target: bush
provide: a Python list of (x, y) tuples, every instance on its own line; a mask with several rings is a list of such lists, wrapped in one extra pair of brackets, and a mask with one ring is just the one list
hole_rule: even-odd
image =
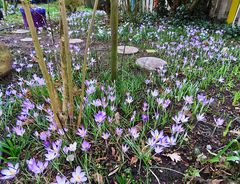
[(65, 2), (66, 8), (68, 12), (75, 12), (79, 6), (83, 4), (83, 1), (79, 0), (66, 0)]

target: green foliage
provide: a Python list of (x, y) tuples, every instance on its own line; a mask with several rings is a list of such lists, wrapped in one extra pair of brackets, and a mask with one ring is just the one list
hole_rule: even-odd
[(240, 39), (239, 34), (240, 36), (240, 27), (238, 26), (234, 26), (231, 25), (227, 26), (225, 34), (224, 33), (225, 38), (230, 39), (234, 39), (239, 41)]
[(235, 92), (233, 100), (233, 105), (236, 106), (240, 101), (240, 91), (236, 92)]
[(190, 166), (186, 172), (185, 177), (184, 176), (185, 180), (191, 180), (191, 179), (196, 177), (200, 177), (200, 170), (191, 166)]
[(2, 1), (4, 0), (0, 0), (0, 8), (3, 8), (3, 2)]
[(240, 148), (239, 137), (235, 138), (237, 139), (234, 139), (228, 143), (225, 147), (216, 154), (215, 154), (211, 152), (210, 153), (215, 156), (209, 160), (210, 163), (223, 162), (239, 162), (240, 160)]
[(80, 5), (84, 4), (83, 3), (82, 0), (65, 0), (65, 5), (68, 12), (76, 12), (77, 8), (81, 6)]
[(1, 141), (0, 142), (0, 152), (2, 152), (2, 155), (0, 155), (0, 161), (3, 160), (5, 162), (13, 161), (17, 161), (19, 159), (21, 151), (21, 147), (20, 147), (16, 144), (15, 140), (10, 138), (7, 138)]

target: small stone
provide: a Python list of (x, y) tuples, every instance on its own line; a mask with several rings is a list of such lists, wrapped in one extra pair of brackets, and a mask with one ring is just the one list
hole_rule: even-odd
[(211, 150), (212, 148), (212, 146), (210, 145), (208, 145), (206, 146), (207, 150)]
[(138, 52), (140, 50), (138, 48), (131, 46), (118, 46), (118, 53), (121, 54), (134, 54)]
[(167, 62), (159, 58), (155, 57), (144, 57), (140, 58), (136, 60), (136, 64), (140, 66), (140, 67), (151, 71), (151, 70), (155, 70), (162, 67), (167, 64)]
[(21, 29), (19, 29), (14, 31), (11, 33), (18, 34), (24, 34), (29, 33), (29, 30)]
[[(19, 41), (26, 42), (32, 42), (34, 40), (32, 38), (28, 37), (22, 39)], [(41, 38), (38, 38), (38, 40), (41, 40)]]
[(71, 44), (75, 44), (85, 42), (83, 40), (79, 39), (69, 39), (69, 43)]
[(0, 77), (4, 77), (7, 73), (9, 73), (12, 68), (12, 59), (11, 54), (7, 47), (4, 45), (0, 43)]

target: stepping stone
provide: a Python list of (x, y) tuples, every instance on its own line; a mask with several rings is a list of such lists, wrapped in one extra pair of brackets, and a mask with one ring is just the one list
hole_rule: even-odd
[(71, 44), (75, 44), (85, 42), (83, 40), (79, 39), (69, 39), (69, 43)]
[[(34, 40), (32, 39), (33, 38), (27, 37), (22, 39), (19, 41), (26, 42), (32, 42)], [(37, 38), (40, 40), (41, 40), (41, 38)]]
[(11, 33), (18, 34), (24, 34), (29, 33), (29, 30), (21, 29), (19, 29), (14, 31)]
[(151, 71), (154, 70), (155, 70), (167, 64), (167, 62), (159, 58), (155, 57), (143, 57), (141, 58), (140, 58), (136, 60), (136, 64), (140, 66), (140, 67)]
[(138, 48), (131, 46), (118, 46), (118, 53), (121, 54), (134, 54), (138, 52), (140, 50)]
[(9, 73), (12, 68), (12, 58), (10, 52), (6, 46), (0, 43), (0, 77), (3, 77)]

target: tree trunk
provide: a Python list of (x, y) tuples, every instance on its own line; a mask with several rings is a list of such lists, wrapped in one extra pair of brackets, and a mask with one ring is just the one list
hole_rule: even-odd
[(111, 15), (110, 19), (111, 27), (111, 41), (112, 45), (111, 52), (111, 75), (112, 81), (116, 80), (117, 78), (117, 55), (118, 37), (118, 0), (111, 0)]
[(48, 72), (48, 71), (47, 67), (45, 63), (43, 54), (38, 38), (35, 26), (34, 25), (34, 24), (30, 10), (30, 6), (28, 2), (23, 0), (22, 3), (26, 16), (29, 27), (33, 41), (36, 53), (37, 60), (40, 67), (40, 69), (46, 82), (47, 88), (51, 102), (51, 107), (54, 114), (54, 119), (57, 124), (58, 128), (61, 128), (61, 122), (59, 118), (59, 114), (61, 113), (61, 105), (57, 91), (54, 85), (54, 84), (53, 80)]
[(72, 60), (69, 46), (68, 29), (67, 17), (66, 13), (65, 0), (62, 0), (60, 1), (61, 19), (63, 31), (63, 36), (61, 42), (64, 42), (65, 56), (66, 61), (64, 64), (68, 65), (66, 66), (67, 72), (66, 70), (67, 77), (64, 79), (67, 86), (68, 87), (64, 86), (67, 88), (68, 92), (65, 92), (67, 99), (69, 99), (68, 103), (67, 104), (67, 108), (69, 108), (68, 113), (68, 118), (69, 116), (70, 120), (73, 120), (74, 102), (73, 95), (73, 89), (72, 70)]
[(94, 23), (95, 16), (98, 5), (99, 0), (96, 0), (94, 6), (93, 12), (89, 29), (88, 28), (88, 33), (87, 37), (85, 50), (84, 55), (84, 59), (82, 71), (82, 75), (81, 90), (80, 103), (80, 107), (79, 114), (77, 122), (77, 128), (78, 126), (78, 129), (81, 124), (82, 117), (83, 111), (84, 96), (85, 92), (85, 82), (87, 67), (87, 60), (89, 49), (91, 36)]

